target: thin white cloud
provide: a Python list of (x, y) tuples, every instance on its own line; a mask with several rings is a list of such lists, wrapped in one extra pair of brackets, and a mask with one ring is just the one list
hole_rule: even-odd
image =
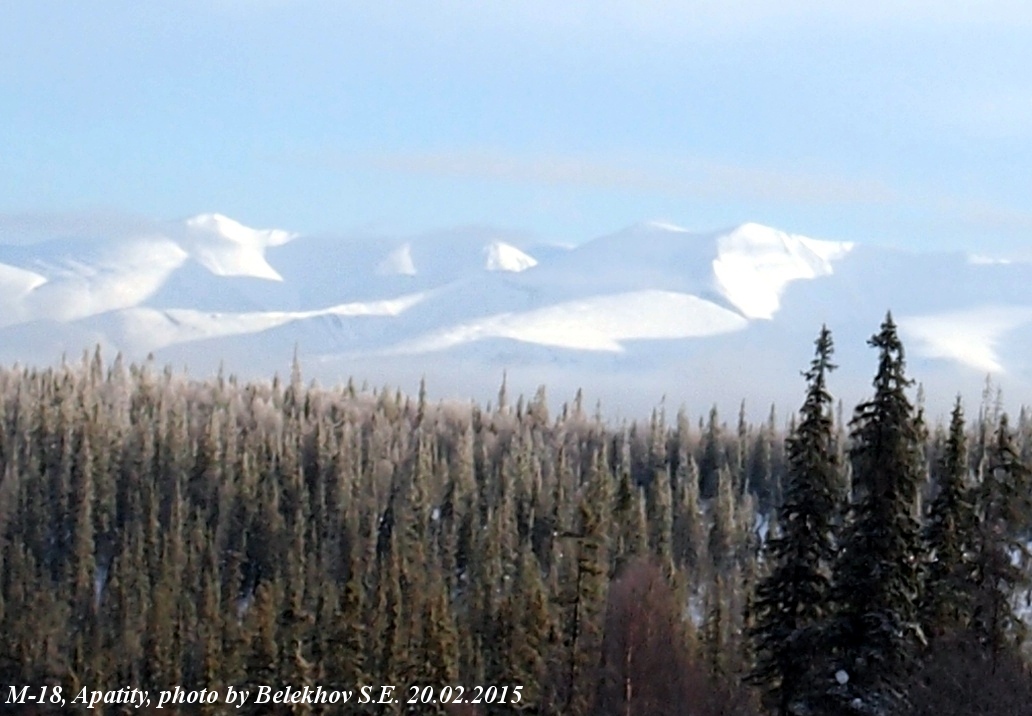
[(945, 212), (950, 212), (972, 227), (979, 227), (986, 231), (996, 232), (1016, 233), (1020, 232), (1032, 236), (1032, 212), (1025, 210), (1019, 210), (986, 201), (971, 200), (960, 202), (942, 201), (939, 207)]
[[(958, 228), (985, 238), (1001, 239), (1005, 245), (1032, 235), (1032, 212), (995, 200), (866, 178), (855, 178), (832, 173), (738, 165), (710, 160), (637, 157), (604, 158), (555, 154), (524, 155), (497, 150), (456, 149), (427, 152), (395, 152), (360, 155), (326, 151), (275, 157), (274, 160), (346, 172), (371, 170), (449, 179), (623, 192), (688, 200), (741, 203), (748, 206), (762, 203), (817, 207), (873, 207), (920, 216), (923, 231), (952, 233)], [(1029, 256), (1013, 249), (996, 258), (1027, 260)]]
[(94, 238), (125, 238), (150, 234), (158, 230), (159, 224), (155, 221), (125, 213), (98, 210), (79, 212), (34, 212), (0, 213), (0, 245), (27, 245), (56, 239), (69, 238), (83, 239)]
[(614, 159), (610, 160), (564, 155), (523, 155), (494, 151), (457, 150), (431, 152), (391, 153), (364, 156), (321, 153), (317, 156), (295, 157), (295, 160), (348, 170), (356, 168), (443, 177), (635, 192), (685, 198), (728, 199), (753, 201), (794, 202), (808, 204), (881, 204), (896, 200), (893, 190), (875, 181), (856, 180), (831, 175), (732, 165), (705, 160), (658, 161)]

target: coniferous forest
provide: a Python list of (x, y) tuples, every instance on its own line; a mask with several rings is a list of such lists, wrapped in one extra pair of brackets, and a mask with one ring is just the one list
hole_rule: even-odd
[[(149, 713), (162, 690), (208, 691), (223, 695), (217, 702), (165, 704), (178, 713), (552, 714), (566, 716), (1032, 715), (1032, 684), (1025, 651), (1032, 505), (1032, 414), (1005, 415), (991, 395), (979, 406), (957, 404), (948, 425), (929, 424), (920, 408), (891, 315), (869, 343), (873, 378), (868, 399), (845, 408), (835, 399), (832, 332), (820, 330), (811, 364), (799, 379), (799, 406), (778, 406), (761, 425), (711, 409), (700, 417), (659, 407), (644, 421), (614, 425), (580, 398), (551, 410), (543, 387), (530, 399), (500, 393), (492, 405), (437, 403), (387, 389), (306, 386), (298, 364), (284, 381), (249, 383), (222, 374), (202, 381), (147, 363), (105, 362), (98, 352), (56, 369), (7, 368), (0, 379), (0, 712), (81, 713), (78, 693), (141, 689), (153, 695), (152, 704), (98, 703), (94, 713)], [(227, 690), (371, 691), (377, 701), (388, 684), (398, 703), (246, 703), (241, 709), (225, 702)], [(31, 694), (60, 687), (66, 704), (10, 702), (26, 686)]]

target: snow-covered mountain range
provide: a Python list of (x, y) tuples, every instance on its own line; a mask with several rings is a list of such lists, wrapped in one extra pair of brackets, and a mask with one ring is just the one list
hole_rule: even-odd
[(570, 398), (578, 386), (608, 414), (636, 416), (665, 400), (673, 408), (685, 403), (696, 414), (715, 402), (731, 410), (744, 397), (758, 415), (774, 401), (784, 413), (794, 410), (803, 391), (799, 374), (812, 355), (812, 341), (823, 322), (833, 329), (840, 368), (831, 387), (849, 403), (866, 395), (875, 360), (865, 343), (891, 308), (907, 345), (911, 375), (926, 385), (931, 411), (943, 414), (957, 392), (976, 402), (990, 372), (1012, 406), (1032, 399), (1032, 263), (993, 262), (960, 253), (916, 253), (807, 238), (755, 224), (701, 234), (663, 223), (647, 223), (573, 246), (532, 244), (504, 232), (470, 229), (406, 238), (375, 236), (301, 236), (282, 230), (254, 230), (222, 215), (209, 214), (113, 236), (61, 234), (30, 242), (0, 233), (0, 361), (49, 364), (99, 344), (109, 358), (119, 351), (135, 360), (152, 353), (158, 362), (188, 367), (192, 375), (205, 376), (223, 362), (227, 371), (254, 378), (287, 370), (296, 345), (305, 374), (329, 385), (349, 378), (413, 390), (424, 375), (432, 395), (489, 399), (506, 373), (510, 393), (531, 393), (544, 382), (554, 403)]

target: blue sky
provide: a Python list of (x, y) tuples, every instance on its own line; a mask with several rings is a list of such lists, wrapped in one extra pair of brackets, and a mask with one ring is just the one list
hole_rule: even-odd
[(816, 2), (616, 0), (340, 2), (325, 0), (99, 0), (89, 3), (35, 0), (5, 5), (0, 22), (0, 229), (30, 223), (180, 218), (207, 211), (219, 211), (250, 225), (319, 233), (367, 230), (408, 233), (476, 223), (514, 229), (541, 239), (577, 242), (650, 218), (708, 230), (753, 220), (811, 236), (919, 248), (960, 248), (992, 254), (1032, 254), (1032, 7), (1024, 2)]

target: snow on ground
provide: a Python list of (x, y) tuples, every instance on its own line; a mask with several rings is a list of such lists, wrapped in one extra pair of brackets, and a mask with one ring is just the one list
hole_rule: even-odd
[(163, 238), (148, 238), (129, 243), (120, 243), (104, 248), (87, 262), (70, 257), (42, 260), (36, 264), (38, 273), (21, 270), (0, 271), (2, 309), (0, 313), (0, 326), (38, 320), (72, 321), (88, 316), (138, 305), (161, 287), (171, 273), (188, 257), (178, 244)]
[(842, 260), (852, 247), (852, 244), (818, 241), (784, 233), (761, 225), (748, 223), (719, 238), (717, 258), (713, 262), (713, 271), (722, 294), (748, 318), (770, 320), (779, 309), (782, 292), (790, 282), (800, 279), (809, 279), (832, 274), (834, 261)]
[(596, 296), (559, 303), (536, 310), (502, 314), (436, 331), (395, 348), (393, 352), (411, 353), (438, 351), (488, 338), (506, 338), (542, 345), (583, 350), (620, 352), (624, 350), (621, 341), (648, 339), (670, 339), (708, 336), (744, 329), (748, 322), (738, 314), (692, 295), (667, 291), (646, 290), (642, 291)]
[(22, 296), (34, 290), (47, 282), (47, 278), (35, 272), (0, 263), (0, 290), (11, 296)]
[(149, 352), (172, 345), (201, 340), (262, 332), (291, 322), (326, 316), (351, 317), (376, 316), (397, 316), (424, 300), (427, 295), (420, 293), (389, 300), (346, 303), (319, 310), (299, 311), (228, 312), (223, 313), (181, 309), (160, 310), (141, 307), (124, 310), (119, 316), (126, 337), (139, 352)]
[(953, 360), (986, 373), (1004, 373), (1004, 368), (997, 354), (997, 347), (1008, 332), (1032, 321), (1032, 306), (985, 306), (970, 309), (930, 315), (906, 316), (898, 321), (903, 336), (914, 341), (914, 349), (919, 354), (929, 358)]
[(970, 264), (977, 265), (1004, 265), (1011, 264), (1013, 261), (1007, 258), (999, 258), (987, 256), (979, 254), (971, 254), (966, 258)]
[(674, 233), (692, 233), (687, 229), (669, 222), (657, 220), (644, 222), (643, 226), (653, 228), (662, 231)]
[(205, 214), (178, 224), (151, 224), (132, 235), (58, 237), (48, 242), (0, 244), (0, 347), (7, 360), (50, 362), (97, 342), (138, 359), (157, 349), (195, 365), (205, 363), (206, 353), (244, 357), (241, 369), (263, 375), (276, 369), (279, 348), (293, 345), (339, 359), (334, 370), (375, 370), (424, 374), (431, 363), (464, 385), (494, 382), (502, 369), (519, 366), (532, 382), (552, 371), (591, 394), (619, 382), (651, 396), (681, 386), (696, 402), (711, 403), (719, 391), (737, 400), (770, 389), (769, 399), (793, 404), (798, 397), (790, 377), (809, 360), (812, 336), (826, 319), (842, 355), (853, 357), (835, 377), (836, 386), (868, 385), (867, 364), (857, 358), (886, 307), (894, 310), (911, 354), (928, 360), (910, 364), (925, 386), (945, 386), (945, 395), (963, 388), (956, 381), (977, 371), (979, 392), (985, 372), (1007, 373), (1005, 390), (1032, 391), (1032, 363), (1028, 363), (1032, 316), (1032, 265), (943, 260), (940, 254), (910, 254), (810, 239), (750, 223), (722, 232), (700, 233), (662, 222), (644, 223), (570, 247), (537, 244), (527, 254), (521, 235), (472, 227), (410, 237), (350, 236), (298, 237), (287, 231), (252, 229), (219, 214)]
[(47, 283), (47, 278), (35, 272), (0, 263), (0, 320), (0, 326), (16, 324), (25, 320), (26, 316), (25, 298), (33, 291)]

